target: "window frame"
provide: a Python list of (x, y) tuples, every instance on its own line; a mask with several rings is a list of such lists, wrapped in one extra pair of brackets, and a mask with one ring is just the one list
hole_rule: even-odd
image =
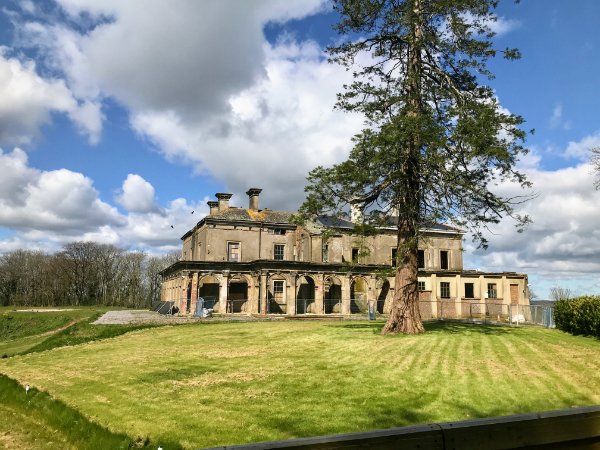
[[(241, 242), (239, 241), (227, 241), (227, 261), (230, 262), (241, 262)], [(235, 260), (231, 258), (231, 246), (235, 244), (237, 244), (237, 251), (238, 249), (237, 256), (238, 258)]]
[[(282, 261), (286, 260), (285, 259), (285, 244), (278, 243), (274, 243), (273, 246), (273, 260)], [(277, 249), (281, 247), (281, 254), (279, 258), (278, 256)]]
[[(451, 298), (450, 289), (450, 282), (440, 281), (440, 298), (448, 299)], [(444, 291), (448, 291), (445, 293), (448, 295), (444, 295)]]
[(391, 250), (391, 267), (397, 267), (396, 261), (397, 253), (397, 247), (392, 247)]
[(322, 242), (321, 251), (322, 262), (326, 263), (329, 262), (329, 249), (328, 242)]
[(492, 299), (497, 299), (498, 297), (497, 283), (487, 283), (487, 298)]
[(422, 292), (426, 290), (426, 285), (425, 281), (418, 281), (417, 284), (417, 290), (418, 292)]
[[(354, 247), (352, 247), (351, 250), (351, 259), (352, 263), (357, 264), (361, 263), (360, 262), (360, 248)], [(356, 253), (356, 258), (355, 256)]]

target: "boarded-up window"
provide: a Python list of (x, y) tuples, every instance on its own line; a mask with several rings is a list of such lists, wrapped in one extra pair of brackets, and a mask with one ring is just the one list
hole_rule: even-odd
[(233, 262), (239, 262), (240, 260), (240, 243), (238, 242), (228, 242), (228, 261)]
[(283, 303), (284, 299), (284, 287), (285, 283), (284, 280), (274, 280), (273, 283), (273, 296), (274, 300), (278, 303)]

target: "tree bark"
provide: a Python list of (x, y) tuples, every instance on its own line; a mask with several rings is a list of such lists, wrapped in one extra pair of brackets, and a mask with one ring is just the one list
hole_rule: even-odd
[(401, 144), (404, 148), (400, 149), (401, 159), (399, 174), (399, 188), (396, 195), (398, 214), (398, 232), (397, 255), (399, 255), (395, 280), (395, 291), (390, 316), (383, 329), (382, 334), (400, 333), (409, 334), (416, 334), (424, 332), (419, 309), (418, 276), (418, 241), (420, 221), (420, 186), (419, 155), (421, 143), (417, 124), (422, 113), (422, 100), (421, 80), (422, 68), (421, 53), (423, 34), (421, 0), (413, 0), (412, 11), (412, 37), (407, 60), (408, 94), (406, 116), (415, 119), (411, 135)]

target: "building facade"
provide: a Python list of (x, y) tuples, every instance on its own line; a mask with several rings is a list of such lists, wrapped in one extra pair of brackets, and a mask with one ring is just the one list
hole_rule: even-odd
[[(394, 218), (390, 218), (390, 226), (378, 227), (375, 235), (361, 236), (352, 233), (354, 222), (360, 221), (360, 212), (353, 210), (350, 221), (325, 217), (301, 226), (292, 222), (292, 213), (259, 208), (260, 189), (253, 188), (248, 191), (249, 203), (248, 209), (229, 206), (230, 193), (216, 193), (217, 201), (209, 201), (210, 213), (182, 237), (183, 246), (180, 260), (162, 272), (161, 299), (174, 303), (182, 314), (195, 312), (198, 298), (203, 298), (216, 313), (275, 314), (293, 315), (316, 314), (348, 315), (365, 312), (369, 302), (373, 302), (380, 314), (388, 313), (395, 290), (393, 270), (397, 241)], [(466, 312), (481, 314), (497, 311), (505, 313), (510, 305), (529, 305), (527, 275), (510, 272), (491, 273), (463, 269), (462, 231), (438, 223), (423, 230), (424, 236), (419, 245), (419, 267), (418, 280), (423, 318), (464, 316)]]

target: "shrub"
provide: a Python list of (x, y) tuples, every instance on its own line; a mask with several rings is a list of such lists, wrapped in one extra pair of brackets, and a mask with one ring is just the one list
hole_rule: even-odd
[(593, 336), (600, 338), (600, 296), (583, 296), (574, 299), (566, 300), (559, 300), (555, 302), (554, 312), (554, 316), (556, 327), (571, 334)]

